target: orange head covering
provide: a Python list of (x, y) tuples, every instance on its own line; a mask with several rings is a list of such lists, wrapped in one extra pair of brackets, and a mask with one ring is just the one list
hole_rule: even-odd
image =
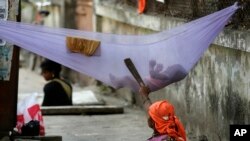
[[(164, 101), (159, 101), (154, 103), (149, 107), (149, 111), (148, 112), (155, 124), (154, 125), (155, 129), (161, 134), (166, 134), (171, 137), (178, 140), (176, 141), (186, 141), (186, 134), (183, 126), (179, 120), (175, 115), (174, 108), (172, 104), (167, 101), (163, 100)], [(183, 139), (183, 140), (180, 139), (180, 137)]]

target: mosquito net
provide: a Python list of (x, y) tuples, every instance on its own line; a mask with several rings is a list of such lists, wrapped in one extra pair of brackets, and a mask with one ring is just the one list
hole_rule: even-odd
[[(184, 78), (190, 70), (195, 65), (206, 50), (228, 22), (230, 18), (238, 8), (236, 4), (229, 7), (209, 15), (182, 25), (176, 28), (167, 31), (163, 31), (155, 34), (139, 36), (137, 35), (121, 35), (92, 32), (88, 32), (77, 30), (61, 28), (51, 28), (43, 26), (7, 21), (0, 21), (0, 38), (13, 43), (27, 50), (55, 61), (72, 69), (95, 78), (115, 88), (128, 87), (135, 91), (138, 91), (138, 85), (124, 63), (124, 58), (131, 58), (146, 85), (150, 87), (151, 91), (156, 91), (170, 84), (178, 81)], [(93, 56), (86, 56), (79, 53), (73, 53), (68, 50), (66, 46), (66, 37), (77, 37), (100, 41), (99, 47)]]

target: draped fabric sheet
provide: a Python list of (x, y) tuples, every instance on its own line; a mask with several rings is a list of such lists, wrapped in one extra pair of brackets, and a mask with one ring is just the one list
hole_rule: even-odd
[[(184, 78), (190, 70), (198, 61), (205, 51), (221, 31), (238, 8), (236, 4), (222, 10), (196, 20), (192, 21), (181, 26), (167, 31), (163, 31), (155, 34), (139, 36), (135, 35), (120, 35), (81, 31), (77, 30), (61, 28), (52, 28), (36, 25), (20, 23), (8, 21), (0, 21), (0, 38), (6, 40), (34, 53), (55, 61), (72, 69), (95, 78), (115, 88), (128, 87), (135, 91), (138, 91), (138, 85), (124, 63), (124, 58), (131, 58), (145, 83), (150, 87), (151, 91), (156, 91), (174, 82), (176, 82)], [(66, 37), (69, 36), (97, 40), (101, 42), (97, 52), (96, 52), (94, 56), (89, 57), (78, 53), (71, 53), (66, 46)]]

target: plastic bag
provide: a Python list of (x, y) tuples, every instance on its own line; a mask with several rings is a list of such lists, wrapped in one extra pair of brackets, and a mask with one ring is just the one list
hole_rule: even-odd
[(28, 125), (28, 123), (34, 121), (38, 121), (39, 123), (39, 134), (40, 136), (44, 136), (45, 134), (45, 129), (42, 115), (41, 111), (40, 106), (37, 101), (37, 94), (35, 93), (33, 94), (28, 96), (24, 99), (18, 103), (17, 112), (17, 122), (16, 127), (18, 131), (18, 133), (22, 135), (22, 128), (24, 125)]

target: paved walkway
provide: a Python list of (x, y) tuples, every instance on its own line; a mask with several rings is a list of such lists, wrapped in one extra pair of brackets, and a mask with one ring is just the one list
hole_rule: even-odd
[[(59, 135), (63, 137), (63, 141), (143, 141), (147, 139), (152, 134), (152, 130), (148, 128), (145, 113), (144, 111), (137, 107), (125, 107), (125, 111), (124, 114), (97, 115), (70, 115), (64, 116), (60, 115), (56, 116), (44, 116), (45, 128), (46, 135)], [(45, 82), (42, 77), (37, 74), (25, 69), (20, 69), (19, 80), (19, 101), (28, 93), (32, 93), (36, 92), (38, 93), (42, 93), (42, 88)], [(108, 101), (119, 106), (126, 105), (126, 103), (114, 97), (105, 96), (103, 99)], [(77, 90), (82, 91), (78, 88), (74, 90)], [(40, 100), (42, 97), (40, 94)]]
[(44, 117), (46, 129), (46, 135), (60, 135), (63, 137), (63, 141), (143, 141), (147, 139), (151, 135), (152, 131), (147, 127), (146, 123), (146, 119), (143, 112), (137, 109), (126, 109), (124, 114), (106, 115), (95, 115), (89, 116), (91, 115), (71, 116), (46, 116)]

